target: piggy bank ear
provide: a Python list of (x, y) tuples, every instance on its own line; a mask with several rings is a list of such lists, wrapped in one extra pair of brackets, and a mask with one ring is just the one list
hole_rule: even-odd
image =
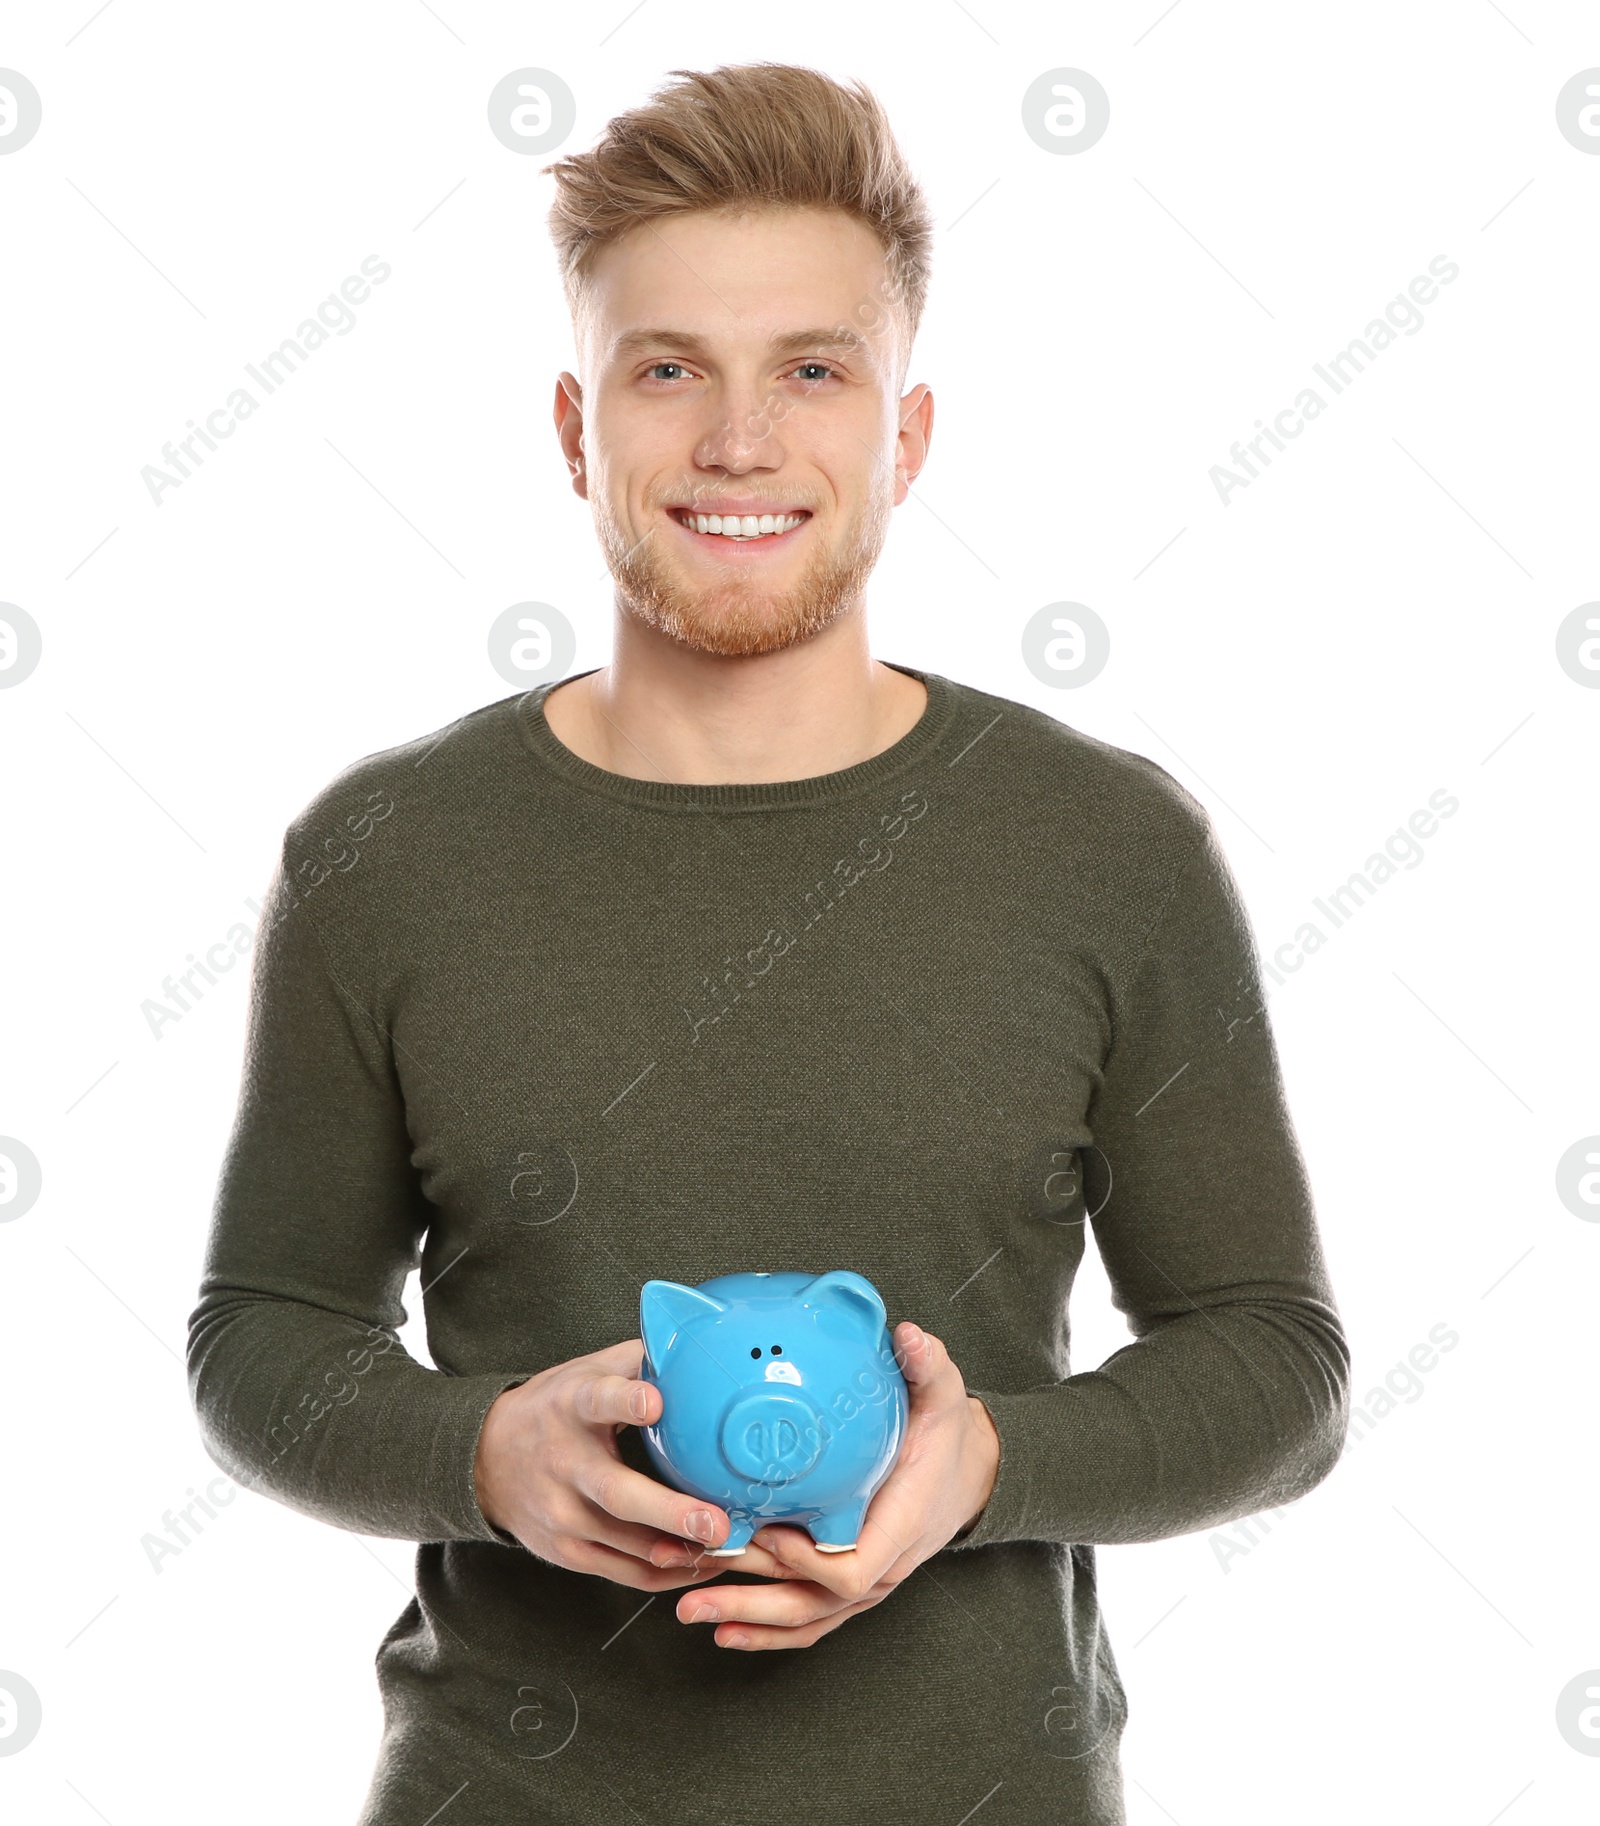
[(676, 1340), (676, 1334), (685, 1325), (697, 1318), (712, 1316), (726, 1310), (723, 1303), (688, 1286), (663, 1280), (650, 1280), (642, 1287), (640, 1297), (640, 1333), (649, 1363), (658, 1370)]
[(875, 1338), (887, 1322), (885, 1303), (875, 1287), (861, 1275), (852, 1271), (835, 1271), (819, 1276), (801, 1289), (797, 1297), (803, 1305), (825, 1304), (844, 1310), (859, 1319), (862, 1330)]

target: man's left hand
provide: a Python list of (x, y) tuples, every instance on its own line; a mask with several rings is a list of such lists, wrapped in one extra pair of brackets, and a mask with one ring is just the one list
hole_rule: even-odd
[[(894, 1345), (908, 1387), (909, 1411), (906, 1433), (895, 1466), (868, 1506), (857, 1547), (847, 1552), (821, 1553), (803, 1529), (784, 1525), (765, 1525), (734, 1564), (778, 1583), (697, 1586), (680, 1597), (676, 1613), (683, 1622), (714, 1622), (718, 1646), (757, 1649), (807, 1647), (856, 1613), (881, 1603), (909, 1573), (977, 1520), (993, 1491), (1000, 1457), (999, 1438), (985, 1404), (965, 1392), (964, 1380), (940, 1339), (905, 1321), (895, 1329)], [(687, 1542), (680, 1551), (662, 1547), (650, 1556), (657, 1565), (704, 1563)]]

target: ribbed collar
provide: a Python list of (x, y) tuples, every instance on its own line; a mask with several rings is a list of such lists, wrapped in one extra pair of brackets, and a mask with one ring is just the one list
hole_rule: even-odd
[(599, 669), (589, 668), (539, 685), (515, 702), (518, 732), (534, 759), (574, 787), (608, 798), (665, 811), (723, 810), (733, 812), (816, 807), (847, 799), (892, 780), (928, 757), (949, 730), (957, 704), (957, 690), (948, 678), (884, 660), (888, 666), (923, 683), (929, 696), (920, 719), (897, 741), (877, 755), (842, 770), (793, 781), (689, 785), (628, 777), (599, 767), (583, 759), (558, 740), (544, 713), (544, 699), (559, 685)]

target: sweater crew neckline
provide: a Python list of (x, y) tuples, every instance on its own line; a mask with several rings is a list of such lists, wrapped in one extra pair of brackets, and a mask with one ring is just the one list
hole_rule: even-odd
[(813, 807), (839, 802), (892, 779), (924, 760), (948, 732), (956, 706), (956, 688), (942, 675), (883, 660), (885, 665), (924, 684), (928, 699), (916, 724), (882, 752), (850, 767), (797, 780), (693, 784), (638, 779), (606, 770), (580, 757), (557, 738), (544, 713), (545, 699), (556, 687), (601, 669), (587, 668), (541, 684), (515, 702), (516, 723), (524, 745), (538, 762), (573, 786), (600, 796), (666, 811), (724, 810), (747, 811)]

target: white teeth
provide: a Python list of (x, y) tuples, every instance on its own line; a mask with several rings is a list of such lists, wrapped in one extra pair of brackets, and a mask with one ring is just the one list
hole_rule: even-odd
[(726, 516), (696, 514), (688, 510), (679, 509), (674, 511), (681, 523), (701, 533), (746, 539), (784, 533), (800, 525), (806, 515), (764, 515)]

